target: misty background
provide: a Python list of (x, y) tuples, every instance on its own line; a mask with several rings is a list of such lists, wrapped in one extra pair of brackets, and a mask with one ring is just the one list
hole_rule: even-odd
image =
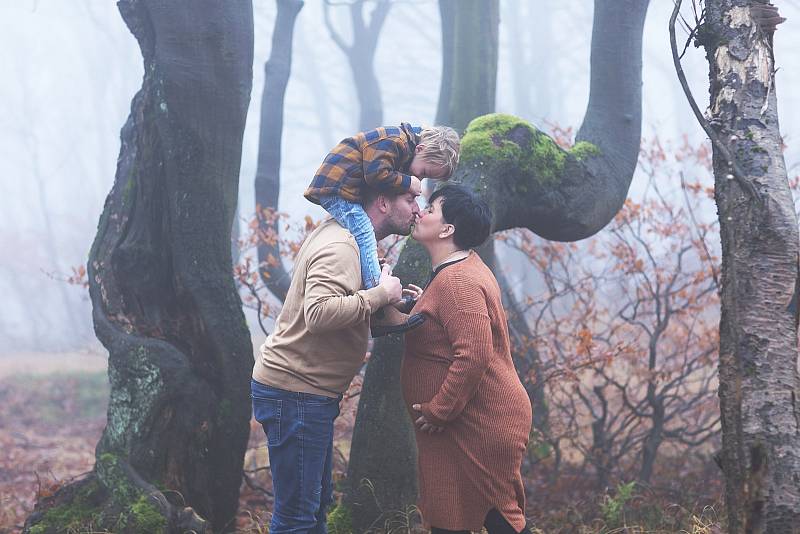
[[(98, 346), (92, 330), (91, 310), (86, 289), (63, 281), (87, 258), (106, 195), (113, 183), (119, 146), (119, 133), (142, 79), (142, 60), (137, 43), (124, 24), (114, 2), (102, 0), (67, 1), (33, 0), (0, 3), (0, 47), (3, 51), (0, 91), (0, 254), (0, 355), (35, 359), (37, 354), (76, 351)], [(521, 116), (547, 132), (554, 126), (579, 128), (587, 104), (592, 13), (591, 0), (501, 0), (500, 42), (496, 111)], [(291, 75), (285, 100), (279, 209), (300, 220), (306, 213), (317, 219), (323, 212), (302, 198), (302, 192), (328, 150), (339, 140), (358, 131), (358, 103), (347, 58), (333, 40), (324, 21), (323, 0), (307, 0), (296, 21)], [(439, 8), (435, 0), (395, 0), (381, 32), (375, 56), (375, 68), (381, 87), (384, 124), (432, 124), (438, 99), (441, 59)], [(653, 0), (649, 9), (644, 38), (643, 136), (679, 145), (684, 135), (695, 145), (706, 138), (690, 111), (672, 66), (667, 25), (673, 5), (669, 0)], [(800, 59), (794, 51), (800, 47), (800, 2), (776, 2), (788, 20), (775, 35), (779, 113), (787, 149), (785, 155), (790, 177), (797, 174), (800, 102)], [(255, 48), (253, 87), (243, 148), (239, 200), (242, 230), (254, 210), (253, 182), (256, 166), (260, 106), (265, 62), (269, 54), (276, 7), (273, 1), (254, 0)], [(702, 109), (708, 102), (708, 65), (703, 51), (690, 47), (682, 63)], [(330, 21), (345, 41), (352, 41), (348, 6), (339, 4), (330, 6)], [(633, 180), (632, 192), (643, 186), (639, 176)], [(679, 29), (679, 47), (687, 36)], [(367, 2), (365, 19), (375, 5)], [(683, 11), (690, 17), (690, 1)]]

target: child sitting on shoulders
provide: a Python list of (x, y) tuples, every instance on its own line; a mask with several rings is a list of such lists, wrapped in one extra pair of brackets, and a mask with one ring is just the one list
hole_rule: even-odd
[[(421, 179), (448, 180), (457, 166), (460, 147), (459, 135), (451, 128), (442, 126), (415, 128), (403, 122), (400, 127), (381, 127), (354, 135), (343, 140), (327, 155), (304, 194), (305, 198), (321, 206), (341, 225), (353, 235), (359, 248), (363, 283), (365, 290), (377, 286), (381, 272), (377, 252), (377, 243), (371, 222), (362, 205), (366, 188), (370, 187), (380, 191), (393, 191), (399, 194), (408, 191), (421, 194)], [(413, 316), (409, 318), (388, 305), (372, 324), (373, 336), (402, 332), (421, 324), (421, 318)]]

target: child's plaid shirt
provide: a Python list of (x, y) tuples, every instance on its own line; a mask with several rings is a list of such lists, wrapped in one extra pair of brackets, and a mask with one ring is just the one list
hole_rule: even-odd
[(381, 127), (354, 135), (341, 141), (326, 157), (304, 194), (305, 198), (319, 205), (319, 199), (324, 196), (336, 196), (352, 202), (360, 202), (363, 198), (364, 188), (370, 186), (382, 191), (391, 190), (398, 192), (408, 191), (412, 179), (407, 173), (419, 140), (419, 128), (412, 128), (408, 123), (402, 123), (400, 127)]

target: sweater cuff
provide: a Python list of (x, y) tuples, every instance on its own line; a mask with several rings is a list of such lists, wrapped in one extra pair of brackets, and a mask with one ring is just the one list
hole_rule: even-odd
[(365, 290), (364, 291), (364, 297), (369, 309), (369, 313), (371, 314), (389, 303), (389, 296), (384, 287), (379, 285), (378, 286)]
[(431, 424), (438, 426), (443, 427), (447, 425), (448, 421), (441, 419), (437, 417), (432, 413), (430, 403), (425, 403), (420, 405), (420, 411)]

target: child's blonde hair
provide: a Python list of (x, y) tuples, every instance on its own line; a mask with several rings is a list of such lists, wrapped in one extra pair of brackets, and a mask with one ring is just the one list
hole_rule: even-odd
[(458, 165), (460, 146), (460, 139), (458, 133), (452, 128), (445, 126), (433, 126), (431, 127), (424, 127), (421, 131), (419, 144), (423, 146), (422, 150), (420, 154), (427, 161), (433, 164), (441, 166), (447, 169), (447, 177), (451, 176)]

